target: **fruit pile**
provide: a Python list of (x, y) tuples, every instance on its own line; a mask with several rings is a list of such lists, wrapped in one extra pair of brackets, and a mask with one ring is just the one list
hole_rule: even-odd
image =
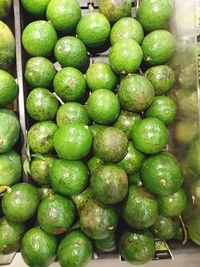
[[(0, 239), (0, 252), (6, 254), (21, 248), (22, 257), (28, 266), (49, 266), (57, 257), (61, 266), (85, 266), (92, 257), (93, 251), (106, 253), (118, 250), (124, 259), (133, 264), (142, 264), (152, 260), (156, 250), (155, 240), (183, 239), (182, 225), (183, 221), (181, 215), (187, 207), (187, 196), (182, 188), (183, 178), (181, 168), (175, 157), (166, 149), (169, 137), (168, 126), (175, 120), (177, 113), (177, 106), (174, 100), (168, 96), (175, 83), (175, 73), (168, 63), (175, 53), (176, 42), (172, 34), (165, 29), (174, 9), (170, 0), (143, 0), (136, 12), (136, 19), (131, 16), (132, 5), (130, 0), (98, 0), (99, 13), (95, 11), (90, 1), (88, 13), (82, 16), (78, 0), (20, 0), (25, 12), (35, 19), (26, 26), (22, 35), (22, 43), (28, 58), (23, 72), (27, 87), (26, 109), (29, 117), (30, 127), (27, 134), (27, 159), (24, 164), (24, 169), (31, 179), (31, 184), (18, 183), (8, 188), (2, 199), (2, 211), (5, 216), (0, 223), (0, 232), (4, 233), (8, 223), (10, 228), (9, 233), (4, 239)], [(105, 51), (109, 48), (109, 54), (105, 62), (98, 60), (98, 54)], [(14, 123), (8, 120), (9, 128), (14, 127)]]

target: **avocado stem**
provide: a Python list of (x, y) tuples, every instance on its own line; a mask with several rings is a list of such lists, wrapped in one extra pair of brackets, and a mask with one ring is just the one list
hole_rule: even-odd
[(188, 240), (188, 236), (186, 227), (181, 215), (179, 215), (179, 217), (182, 227), (184, 234), (184, 241), (183, 239), (182, 243), (184, 246), (186, 244)]
[(0, 197), (4, 195), (6, 192), (7, 190), (7, 192), (11, 192), (11, 188), (8, 186), (0, 186)]

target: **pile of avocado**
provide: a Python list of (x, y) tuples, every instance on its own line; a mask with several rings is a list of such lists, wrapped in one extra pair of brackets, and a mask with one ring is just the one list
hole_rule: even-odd
[[(7, 254), (19, 249), (26, 264), (31, 267), (39, 266), (44, 267), (48, 266), (57, 258), (62, 267), (84, 267), (93, 256), (93, 252), (106, 253), (118, 251), (126, 261), (132, 264), (144, 264), (152, 259), (156, 251), (156, 240), (184, 239), (182, 215), (187, 206), (187, 196), (182, 187), (183, 175), (180, 165), (174, 155), (168, 151), (169, 133), (168, 127), (175, 121), (179, 105), (169, 96), (176, 82), (174, 70), (167, 64), (175, 55), (176, 47), (175, 37), (166, 29), (174, 10), (170, 0), (142, 0), (136, 12), (136, 18), (132, 17), (132, 4), (130, 0), (98, 0), (98, 12), (88, 0), (88, 12), (82, 16), (79, 0), (21, 0), (23, 12), (34, 19), (23, 29), (22, 42), (27, 59), (24, 70), (24, 77), (27, 89), (26, 108), (30, 124), (27, 134), (27, 159), (24, 163), (24, 170), (31, 179), (31, 183), (17, 183), (17, 177), (8, 183), (1, 202), (3, 217), (0, 222), (0, 254)], [(16, 132), (9, 135), (8, 151), (2, 150), (1, 131), (14, 128), (16, 117), (3, 108), (0, 112), (0, 122), (9, 126), (0, 127), (0, 153), (8, 152), (16, 141)], [(14, 98), (11, 77), (2, 70), (2, 83), (0, 70), (0, 107), (4, 107)], [(200, 141), (198, 146), (191, 146), (190, 167), (200, 174), (200, 164), (195, 157), (195, 153), (200, 154)], [(1, 98), (1, 85), (8, 80), (9, 98)], [(200, 207), (199, 181), (191, 192), (196, 195), (196, 202)], [(98, 54), (109, 48), (109, 53), (104, 62), (98, 60)], [(17, 166), (11, 165), (19, 174), (19, 161)], [(6, 159), (7, 154), (0, 154), (0, 169), (2, 156)], [(10, 170), (9, 178), (15, 175)], [(9, 115), (12, 122), (4, 117)], [(2, 178), (0, 173), (0, 191)]]

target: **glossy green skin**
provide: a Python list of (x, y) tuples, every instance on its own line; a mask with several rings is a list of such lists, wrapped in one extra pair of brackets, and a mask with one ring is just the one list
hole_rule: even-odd
[(100, 89), (95, 91), (89, 96), (87, 103), (87, 109), (88, 113), (92, 120), (98, 123), (102, 124), (107, 125), (115, 121), (117, 118), (120, 112), (120, 104), (118, 98), (114, 93), (109, 90), (104, 89)]
[(101, 252), (105, 252), (107, 253), (112, 252), (116, 250), (118, 245), (117, 246), (117, 242), (116, 238), (115, 233), (112, 233), (110, 236), (104, 239), (94, 240), (96, 249)]
[(80, 6), (77, 0), (72, 0), (74, 1), (68, 0), (51, 0), (50, 3), (47, 8), (46, 14), (47, 18), (53, 25), (56, 30), (62, 32), (66, 33), (70, 33), (74, 32), (77, 24), (81, 17), (81, 11)]
[(92, 175), (98, 167), (102, 166), (104, 163), (99, 157), (95, 156), (91, 158), (87, 163), (91, 176)]
[(132, 73), (136, 72), (140, 65), (142, 61), (142, 50), (138, 43), (132, 39), (123, 39), (112, 45), (114, 46), (110, 49), (109, 56), (109, 62), (111, 67), (115, 73), (119, 74), (123, 74)]
[(112, 127), (108, 127), (104, 129), (98, 132), (98, 133), (94, 138), (93, 147), (95, 155), (96, 155), (101, 159), (106, 162), (114, 162), (112, 163), (118, 162), (124, 158), (128, 151), (128, 140), (125, 134), (120, 130), (116, 128)]
[(118, 215), (114, 207), (106, 205), (96, 201), (97, 200), (89, 200), (83, 208), (80, 213), (80, 223), (82, 231), (89, 237), (93, 239), (103, 239), (107, 238), (110, 234), (114, 232), (117, 226), (118, 222)]
[(49, 180), (50, 183), (53, 189), (57, 192), (63, 195), (70, 197), (70, 196), (79, 194), (84, 191), (84, 190), (87, 186), (89, 181), (89, 174), (88, 169), (86, 164), (81, 161), (72, 161), (61, 159), (59, 159), (54, 162), (50, 171)]
[(41, 16), (45, 15), (47, 7), (50, 1), (50, 0), (21, 0), (21, 3), (25, 10), (29, 13), (35, 16)]
[(132, 138), (132, 130), (134, 126), (137, 122), (141, 121), (141, 119), (140, 115), (135, 113), (123, 110), (122, 110), (119, 116), (113, 125), (114, 127), (118, 128), (124, 132), (129, 140), (133, 139)]
[(37, 20), (39, 21), (34, 21), (27, 25), (22, 34), (22, 43), (24, 48), (29, 55), (34, 56), (42, 56), (47, 57), (51, 55), (53, 51), (55, 45), (57, 41), (57, 34), (53, 26), (48, 22), (44, 20)]
[(89, 238), (79, 230), (74, 230), (65, 236), (60, 243), (58, 249), (58, 260), (61, 266), (64, 267), (84, 267), (91, 260), (93, 253), (92, 243), (91, 242)]
[(192, 144), (188, 153), (188, 160), (189, 166), (192, 170), (193, 171), (197, 174), (200, 175), (200, 139), (199, 139)]
[(129, 0), (100, 0), (98, 1), (99, 11), (106, 16), (109, 21), (113, 23), (114, 22), (124, 17), (128, 17), (131, 13), (131, 1)]
[(35, 267), (41, 266), (44, 267), (48, 267), (55, 260), (56, 256), (57, 245), (57, 241), (56, 237), (45, 232), (39, 227), (35, 227), (27, 231), (22, 240), (21, 254), (24, 261), (28, 266)]
[(183, 213), (187, 206), (187, 200), (186, 193), (182, 190), (184, 189), (179, 189), (179, 190), (172, 194), (165, 196), (159, 197), (158, 199), (158, 203), (160, 214), (164, 215), (165, 216), (173, 217), (178, 216)]
[(145, 230), (141, 231), (131, 230), (133, 231), (124, 231), (120, 238), (119, 246), (121, 254), (126, 261), (132, 264), (136, 264), (137, 265), (146, 263), (152, 259), (156, 251), (156, 247), (155, 242), (152, 235), (149, 230)]
[(175, 83), (175, 74), (174, 72), (169, 66), (165, 65), (161, 65), (159, 66), (155, 66), (148, 69), (145, 73), (145, 77), (151, 82), (153, 86), (155, 91), (155, 95), (161, 95), (169, 92), (172, 88)]
[(194, 205), (199, 206), (200, 206), (200, 179), (197, 179), (199, 180), (193, 182), (190, 190), (191, 192), (191, 193), (193, 200)]
[(109, 64), (102, 62), (96, 62), (89, 67), (86, 73), (86, 78), (87, 84), (91, 91), (94, 91), (100, 89), (114, 90), (116, 88), (118, 79), (117, 78), (117, 77), (109, 65)]
[(119, 97), (119, 100), (123, 108), (129, 111), (138, 112), (142, 111), (146, 109), (150, 106), (153, 101), (154, 97), (154, 90), (152, 84), (145, 77), (138, 74), (133, 74), (125, 77), (121, 81), (118, 93)]
[(110, 32), (111, 29), (110, 24), (106, 17), (102, 14), (96, 12), (92, 12), (83, 16), (80, 20), (77, 26), (76, 31), (77, 37), (82, 40), (83, 43), (88, 47), (98, 47), (104, 44), (108, 41)]
[(112, 205), (116, 204), (120, 202), (126, 197), (128, 190), (128, 178), (125, 172), (119, 167), (113, 164), (109, 164), (111, 165), (103, 165), (97, 168), (92, 175), (90, 179), (90, 187), (94, 194), (94, 197), (100, 201), (105, 204), (112, 204)]
[(59, 127), (64, 125), (70, 122), (78, 122), (82, 123), (86, 125), (89, 125), (91, 121), (86, 109), (82, 104), (74, 102), (68, 102), (60, 107), (57, 112), (56, 118), (57, 124)]
[(130, 18), (126, 17), (128, 18), (123, 18), (116, 22), (112, 28), (111, 31), (110, 37), (111, 45), (113, 45), (120, 40), (129, 38), (134, 40), (139, 44), (141, 43), (144, 37), (144, 34), (143, 29), (141, 25), (136, 19)]
[(160, 215), (153, 226), (151, 227), (151, 231), (155, 238), (157, 238), (161, 240), (169, 240), (173, 238), (177, 232), (179, 227), (179, 221), (177, 220), (173, 220), (169, 217), (165, 217), (161, 215)]
[(15, 56), (15, 40), (13, 35), (11, 31), (6, 24), (1, 21), (0, 22), (0, 34), (1, 38), (0, 47), (0, 69), (7, 70), (12, 64), (14, 60)]
[(19, 138), (20, 130), (20, 125), (18, 119), (13, 111), (6, 109), (0, 109), (0, 125), (4, 127), (0, 127), (0, 153), (5, 153), (12, 149), (13, 146), (15, 145)]
[(13, 101), (16, 97), (18, 94), (18, 88), (14, 78), (10, 75), (10, 74), (3, 70), (0, 70), (0, 107), (5, 107), (9, 104), (13, 102)]
[(6, 153), (0, 154), (0, 185), (10, 186), (17, 182), (21, 179), (21, 174), (22, 170), (21, 159), (19, 155), (13, 150), (10, 151)]
[(30, 58), (26, 63), (25, 67), (25, 71), (24, 75), (27, 83), (32, 87), (35, 88), (40, 87), (45, 88), (49, 88), (52, 86), (53, 82), (53, 80), (56, 74), (56, 70), (54, 64), (49, 60), (43, 57), (32, 57), (34, 58)]
[(54, 147), (59, 157), (70, 160), (78, 160), (84, 158), (90, 151), (92, 147), (93, 138), (92, 133), (88, 126), (85, 125), (81, 123), (68, 123), (68, 124), (61, 126), (56, 133), (54, 137)]
[(158, 217), (158, 204), (154, 196), (150, 193), (144, 188), (143, 187), (139, 187), (136, 185), (133, 185), (129, 186), (129, 191), (127, 197), (124, 201), (122, 205), (122, 216), (126, 223), (130, 226), (136, 229), (144, 229), (149, 227), (153, 225), (157, 219)]
[(174, 121), (175, 118), (177, 113), (177, 106), (174, 100), (169, 97), (165, 96), (156, 96), (153, 101), (150, 107), (147, 109), (145, 113), (145, 117), (157, 118), (158, 119), (162, 121), (166, 125)]
[(0, 237), (1, 235), (0, 244), (0, 254), (9, 254), (17, 251), (20, 247), (21, 240), (26, 228), (24, 223), (18, 223), (9, 221), (4, 217), (0, 219)]
[(165, 30), (157, 30), (148, 34), (144, 39), (142, 43), (143, 59), (146, 62), (151, 65), (158, 65), (165, 64), (168, 60), (172, 58), (175, 52), (176, 48), (175, 40), (172, 34), (169, 32)]
[(8, 17), (9, 13), (10, 13), (10, 9), (12, 4), (12, 0), (4, 0), (0, 2), (0, 19), (4, 19), (4, 18)]
[(198, 125), (196, 122), (196, 121), (185, 120), (183, 121), (181, 120), (176, 123), (174, 131), (174, 136), (175, 138), (179, 143), (188, 145), (192, 143), (192, 141), (193, 141), (198, 138), (199, 132)]
[(165, 28), (168, 21), (171, 17), (173, 13), (173, 5), (171, 0), (147, 0), (140, 3), (140, 4), (138, 9), (136, 15), (137, 20), (142, 24), (143, 28), (147, 31), (152, 31)]
[(188, 234), (190, 238), (193, 242), (199, 246), (200, 246), (200, 237), (199, 239), (200, 233), (200, 227), (199, 229), (200, 221), (200, 211), (199, 207), (197, 207), (192, 210), (192, 214), (187, 222), (187, 226)]
[(159, 154), (151, 156), (147, 159), (145, 161), (142, 167), (141, 172), (141, 179), (144, 186), (151, 192), (158, 196), (166, 196), (175, 192), (179, 189), (183, 181), (183, 179), (181, 169), (177, 161), (174, 156), (169, 153), (163, 152), (159, 153)]
[(26, 100), (26, 107), (27, 111), (31, 118), (37, 121), (46, 121), (54, 119), (56, 115), (57, 111), (59, 107), (59, 102), (55, 96), (47, 89), (43, 88), (34, 88), (29, 94)]
[(62, 69), (56, 74), (56, 75), (53, 82), (54, 89), (57, 95), (65, 102), (74, 101), (80, 101), (86, 91), (86, 81), (84, 75), (78, 70), (72, 67), (67, 67)]
[(125, 158), (121, 160), (121, 161), (117, 163), (118, 166), (124, 170), (127, 174), (127, 175), (131, 175), (134, 174), (141, 169), (143, 163), (145, 158), (144, 154), (143, 154), (136, 149), (133, 145), (132, 142), (129, 142), (128, 148), (128, 152), (125, 157)]
[(70, 228), (74, 221), (75, 215), (75, 209), (73, 204), (71, 200), (67, 199), (62, 196), (58, 194), (53, 194), (55, 195), (50, 196), (42, 201), (39, 206), (37, 213), (37, 219), (40, 226), (44, 231), (48, 233), (57, 235), (65, 232)]
[(10, 220), (14, 222), (24, 222), (30, 219), (35, 213), (38, 207), (40, 200), (39, 195), (37, 189), (33, 185), (25, 183), (20, 183), (11, 187), (3, 197), (2, 202), (2, 210), (8, 220)]
[(155, 118), (147, 118), (136, 124), (133, 129), (132, 134), (133, 145), (140, 151), (146, 154), (154, 154), (159, 152), (164, 149), (168, 141), (168, 131), (166, 127), (163, 122)]
[(28, 134), (28, 142), (31, 149), (34, 153), (46, 154), (52, 152), (54, 149), (53, 145), (53, 141), (54, 135), (57, 130), (58, 127), (57, 126), (54, 122), (50, 121), (45, 121), (47, 122), (40, 122), (35, 124), (29, 129)]
[(140, 173), (135, 173), (137, 174), (133, 174), (128, 177), (129, 183), (129, 185), (136, 185), (141, 186), (142, 182), (141, 184), (141, 180)]
[(80, 69), (81, 68), (86, 64), (88, 58), (87, 54), (87, 50), (83, 42), (79, 39), (75, 37), (71, 36), (67, 36), (60, 39), (59, 39), (55, 46), (54, 50), (54, 54), (56, 59), (61, 65), (63, 67), (72, 67)]
[(37, 157), (32, 160), (30, 165), (31, 177), (37, 184), (42, 185), (47, 185), (49, 182), (49, 173), (53, 163), (54, 163), (55, 159), (53, 156), (49, 155), (44, 155), (46, 156)]
[(99, 131), (107, 127), (108, 126), (102, 125), (96, 123), (90, 126), (89, 127), (92, 132), (94, 137), (96, 136)]

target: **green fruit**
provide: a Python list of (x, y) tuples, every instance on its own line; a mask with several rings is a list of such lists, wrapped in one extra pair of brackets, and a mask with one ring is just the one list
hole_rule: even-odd
[(86, 73), (86, 79), (88, 87), (93, 91), (100, 89), (104, 89), (111, 90), (111, 91), (115, 89), (117, 85), (117, 80), (118, 80), (115, 74), (112, 70), (108, 63), (100, 62), (96, 62), (89, 67)]
[(156, 247), (155, 242), (152, 235), (149, 230), (145, 230), (141, 231), (132, 230), (130, 231), (124, 231), (121, 236), (120, 239), (119, 245), (120, 251), (124, 259), (128, 262), (132, 264), (142, 264), (146, 263), (152, 259), (156, 251)]
[(175, 118), (177, 113), (177, 106), (173, 99), (169, 98), (171, 97), (163, 96), (156, 96), (153, 101), (150, 107), (146, 110), (145, 115), (145, 117), (157, 118), (165, 124), (168, 124), (174, 121)]
[(105, 15), (110, 22), (114, 22), (124, 17), (128, 17), (131, 13), (131, 1), (129, 0), (99, 0), (98, 3), (100, 12)]
[(13, 146), (15, 145), (19, 138), (20, 130), (20, 125), (18, 119), (13, 111), (6, 109), (0, 109), (0, 126), (1, 124), (0, 131), (0, 153), (4, 153), (7, 152), (12, 149)]
[(3, 19), (9, 16), (10, 11), (12, 4), (12, 0), (4, 0), (0, 2), (0, 19)]
[(80, 101), (86, 91), (86, 83), (84, 75), (78, 70), (72, 67), (67, 67), (62, 69), (56, 74), (56, 75), (53, 82), (54, 89), (57, 95), (65, 102), (74, 101)]
[(94, 200), (87, 200), (89, 201), (85, 204), (80, 213), (80, 223), (82, 231), (89, 237), (93, 239), (104, 239), (114, 232), (117, 226), (118, 222), (118, 215), (114, 207), (103, 204)]
[(112, 127), (108, 127), (104, 129), (98, 132), (98, 133), (94, 138), (93, 146), (95, 154), (101, 159), (106, 162), (118, 162), (124, 158), (128, 151), (128, 141), (126, 135), (120, 130), (116, 128)]
[(86, 109), (82, 104), (74, 102), (70, 102), (63, 105), (58, 109), (56, 117), (57, 124), (59, 127), (64, 125), (70, 122), (79, 122), (89, 126), (90, 122), (90, 119)]
[(6, 71), (2, 70), (0, 70), (0, 107), (4, 107), (13, 102), (13, 101), (16, 97), (18, 94), (18, 88), (14, 78), (8, 73)]
[(133, 174), (128, 177), (129, 183), (129, 185), (134, 185), (141, 186), (142, 185), (141, 180), (140, 173), (135, 173), (137, 174)]
[(37, 156), (32, 160), (30, 165), (31, 177), (37, 184), (41, 185), (45, 185), (49, 183), (49, 173), (53, 163), (54, 163), (55, 159), (53, 156), (49, 155), (41, 156), (43, 155), (38, 155), (38, 158)]
[(92, 132), (94, 137), (96, 136), (99, 131), (107, 127), (108, 126), (102, 125), (96, 123), (90, 126), (89, 127)]
[(175, 124), (174, 135), (175, 139), (179, 142), (187, 145), (191, 143), (198, 137), (199, 131), (198, 126), (196, 121), (185, 120), (183, 121), (178, 121), (176, 125)]
[(53, 145), (53, 141), (54, 135), (57, 130), (57, 126), (54, 122), (50, 121), (45, 121), (47, 122), (40, 122), (35, 124), (29, 129), (28, 134), (28, 143), (30, 147), (30, 148), (34, 153), (45, 154), (52, 152), (54, 149)]
[(127, 17), (128, 18), (123, 18), (116, 22), (112, 28), (111, 31), (110, 37), (111, 45), (113, 45), (120, 40), (129, 38), (134, 40), (139, 44), (141, 43), (144, 37), (144, 34), (143, 29), (140, 23), (135, 19)]
[(92, 191), (93, 191), (95, 198), (105, 204), (112, 204), (112, 205), (116, 204), (121, 201), (125, 198), (128, 191), (128, 178), (125, 172), (119, 167), (113, 164), (111, 165), (112, 164), (108, 165), (103, 165), (97, 168), (92, 175), (90, 179), (90, 186)]
[(164, 149), (168, 141), (168, 131), (166, 127), (163, 122), (155, 118), (146, 118), (136, 124), (133, 129), (132, 134), (133, 145), (140, 151), (146, 154), (152, 154), (157, 153)]
[(58, 249), (58, 260), (61, 266), (64, 267), (83, 267), (91, 260), (93, 253), (92, 243), (91, 242), (89, 238), (79, 230), (74, 230), (65, 236), (60, 243)]
[(183, 212), (186, 208), (187, 204), (187, 198), (185, 192), (182, 190), (184, 189), (179, 189), (179, 190), (172, 194), (165, 196), (159, 197), (158, 199), (158, 203), (160, 214), (165, 216), (174, 217), (179, 215), (183, 213)]
[(40, 226), (45, 232), (52, 234), (60, 234), (65, 232), (70, 228), (73, 223), (75, 215), (75, 209), (73, 204), (71, 200), (67, 199), (62, 196), (58, 194), (57, 194), (50, 196), (42, 201), (39, 206), (37, 213), (37, 219)]
[(91, 176), (92, 175), (98, 167), (102, 166), (104, 163), (99, 157), (95, 156), (91, 158), (87, 163)]
[(6, 153), (0, 154), (0, 188), (1, 186), (1, 185), (6, 186), (10, 186), (17, 182), (21, 179), (21, 175), (22, 169), (20, 156), (13, 150), (10, 150), (10, 151)]
[(76, 29), (77, 37), (82, 40), (82, 41), (86, 46), (91, 47), (98, 47), (106, 43), (109, 38), (109, 36), (111, 28), (109, 22), (105, 16), (99, 13), (95, 12), (91, 12), (83, 16), (80, 20), (78, 24)]
[(179, 221), (177, 220), (173, 220), (169, 217), (165, 217), (161, 215), (160, 215), (153, 226), (151, 228), (151, 232), (153, 233), (154, 237), (163, 240), (169, 240), (173, 238), (178, 230), (179, 226)]
[(40, 200), (37, 188), (30, 184), (24, 183), (20, 183), (11, 187), (3, 197), (2, 202), (2, 210), (8, 220), (10, 220), (14, 222), (24, 222), (30, 219), (35, 213), (38, 207)]
[(141, 119), (140, 115), (135, 113), (123, 110), (122, 110), (118, 118), (113, 125), (115, 127), (123, 131), (126, 135), (129, 140), (133, 139), (132, 138), (132, 130), (136, 123), (140, 121), (141, 121)]
[(104, 89), (100, 89), (95, 91), (89, 96), (87, 104), (87, 110), (89, 115), (92, 119), (94, 121), (102, 124), (107, 125), (115, 121), (117, 118), (120, 112), (120, 104), (117, 96), (112, 92), (108, 90)]
[(57, 245), (57, 241), (56, 237), (45, 232), (39, 227), (35, 227), (27, 231), (22, 240), (21, 254), (24, 261), (28, 266), (36, 267), (37, 266), (48, 267), (55, 260), (56, 256)]
[(145, 157), (142, 153), (137, 150), (133, 145), (132, 142), (129, 142), (128, 148), (128, 152), (125, 157), (125, 158), (121, 160), (121, 161), (116, 164), (125, 171), (127, 175), (135, 174), (136, 172), (140, 170), (144, 161)]
[(179, 189), (183, 181), (182, 174), (180, 167), (176, 159), (172, 154), (164, 152), (159, 153), (159, 154), (151, 156), (145, 160), (141, 170), (141, 179), (143, 184), (148, 190), (156, 195), (161, 196), (166, 196), (175, 192)]
[(144, 229), (149, 227), (153, 225), (155, 222), (158, 216), (158, 204), (154, 196), (145, 189), (146, 188), (135, 186), (137, 185), (131, 185), (130, 187), (129, 185), (129, 190), (127, 198), (125, 199), (122, 205), (122, 216), (126, 223), (130, 226), (136, 229)]
[(77, 195), (75, 195), (71, 197), (76, 206), (77, 209), (79, 213), (83, 210), (83, 209), (88, 203), (89, 202), (93, 199), (93, 194), (89, 186), (88, 188), (81, 193)]
[(193, 143), (190, 148), (188, 154), (188, 162), (189, 166), (193, 172), (199, 175), (200, 175), (200, 139), (199, 139)]
[(157, 66), (149, 68), (145, 73), (145, 77), (151, 82), (153, 86), (155, 91), (155, 95), (161, 95), (169, 92), (172, 88), (175, 83), (175, 74), (174, 72), (169, 66), (165, 65), (159, 65), (161, 66)]
[(193, 182), (190, 190), (191, 192), (192, 197), (193, 201), (193, 204), (197, 206), (200, 206), (200, 179), (197, 179), (199, 180)]
[(174, 54), (176, 49), (175, 40), (172, 34), (169, 32), (165, 30), (157, 30), (148, 34), (144, 39), (142, 43), (143, 58), (145, 62), (146, 62), (152, 65), (160, 65), (165, 63), (170, 59), (171, 59)]
[(188, 234), (190, 238), (193, 242), (199, 246), (200, 246), (200, 227), (199, 229), (200, 221), (200, 211), (199, 207), (197, 207), (192, 210), (192, 214), (187, 222), (187, 226)]
[(81, 161), (72, 161), (61, 159), (59, 159), (54, 162), (50, 171), (49, 180), (50, 183), (53, 189), (57, 192), (66, 196), (70, 197), (70, 196), (79, 194), (84, 191), (84, 190), (87, 186), (89, 181), (89, 173), (86, 164)]
[(120, 102), (123, 108), (129, 111), (132, 111), (137, 112), (142, 111), (148, 108), (151, 104), (153, 100), (154, 96), (154, 90), (152, 85), (151, 84), (145, 77), (138, 74), (133, 74), (127, 76), (123, 78), (120, 84), (119, 91), (118, 90), (119, 98)]
[(46, 187), (41, 187), (39, 188), (38, 189), (39, 195), (41, 200), (43, 200), (47, 198), (48, 198), (54, 194), (54, 190), (52, 188)]
[(43, 57), (32, 57), (34, 58), (30, 58), (26, 63), (25, 68), (25, 74), (24, 72), (25, 78), (27, 83), (34, 88), (40, 87), (45, 88), (50, 88), (52, 85), (54, 77), (56, 74), (56, 70), (53, 63), (49, 60)]
[(92, 133), (89, 128), (89, 127), (81, 123), (68, 123), (68, 124), (61, 126), (57, 131), (54, 137), (54, 145), (55, 149), (59, 156), (65, 159), (72, 160), (78, 160), (84, 158), (90, 151), (92, 147), (92, 142), (93, 138)]
[(29, 13), (35, 16), (44, 16), (46, 12), (47, 7), (50, 1), (51, 0), (21, 0), (21, 3), (24, 9)]
[(105, 252), (107, 253), (115, 251), (117, 248), (117, 242), (115, 233), (112, 233), (111, 235), (104, 239), (94, 240), (96, 249), (101, 252)]
[(140, 4), (136, 14), (136, 17), (142, 25), (145, 30), (148, 31), (152, 31), (160, 29), (164, 29), (168, 21), (172, 16), (173, 12), (173, 5), (171, 0), (147, 0), (140, 3)]
[(74, 32), (75, 29), (77, 24), (81, 17), (81, 11), (80, 6), (77, 0), (51, 0), (47, 8), (47, 10), (46, 14), (47, 18), (53, 25), (56, 30), (62, 32), (66, 33), (70, 33)]
[(0, 237), (1, 235), (0, 244), (0, 254), (2, 255), (9, 254), (17, 251), (20, 247), (21, 240), (23, 235), (25, 231), (25, 224), (21, 223), (11, 222), (4, 217), (0, 219)]
[(0, 23), (0, 34), (1, 38), (0, 47), (0, 69), (7, 70), (12, 64), (14, 60), (15, 56), (15, 40), (13, 35), (11, 31), (6, 24), (4, 24), (1, 20)]
[(27, 111), (31, 118), (37, 121), (40, 121), (51, 120), (55, 118), (57, 111), (59, 107), (59, 102), (55, 96), (47, 89), (41, 88), (34, 88), (29, 94), (26, 100), (26, 107)]
[(83, 67), (86, 63), (88, 58), (87, 54), (87, 50), (83, 42), (79, 39), (75, 37), (71, 36), (67, 36), (60, 39), (59, 39), (55, 46), (54, 50), (54, 54), (56, 59), (60, 64), (63, 67), (74, 67), (79, 69)]
[(39, 21), (34, 21), (27, 25), (22, 34), (22, 41), (24, 48), (29, 55), (34, 56), (42, 56), (47, 57), (51, 55), (53, 51), (55, 45), (57, 41), (57, 34), (53, 26), (48, 22), (44, 20), (37, 20)]
[(132, 73), (136, 72), (140, 65), (142, 61), (142, 50), (138, 43), (132, 39), (123, 39), (114, 44), (109, 53), (109, 62), (111, 67), (115, 73), (119, 74), (123, 74)]

